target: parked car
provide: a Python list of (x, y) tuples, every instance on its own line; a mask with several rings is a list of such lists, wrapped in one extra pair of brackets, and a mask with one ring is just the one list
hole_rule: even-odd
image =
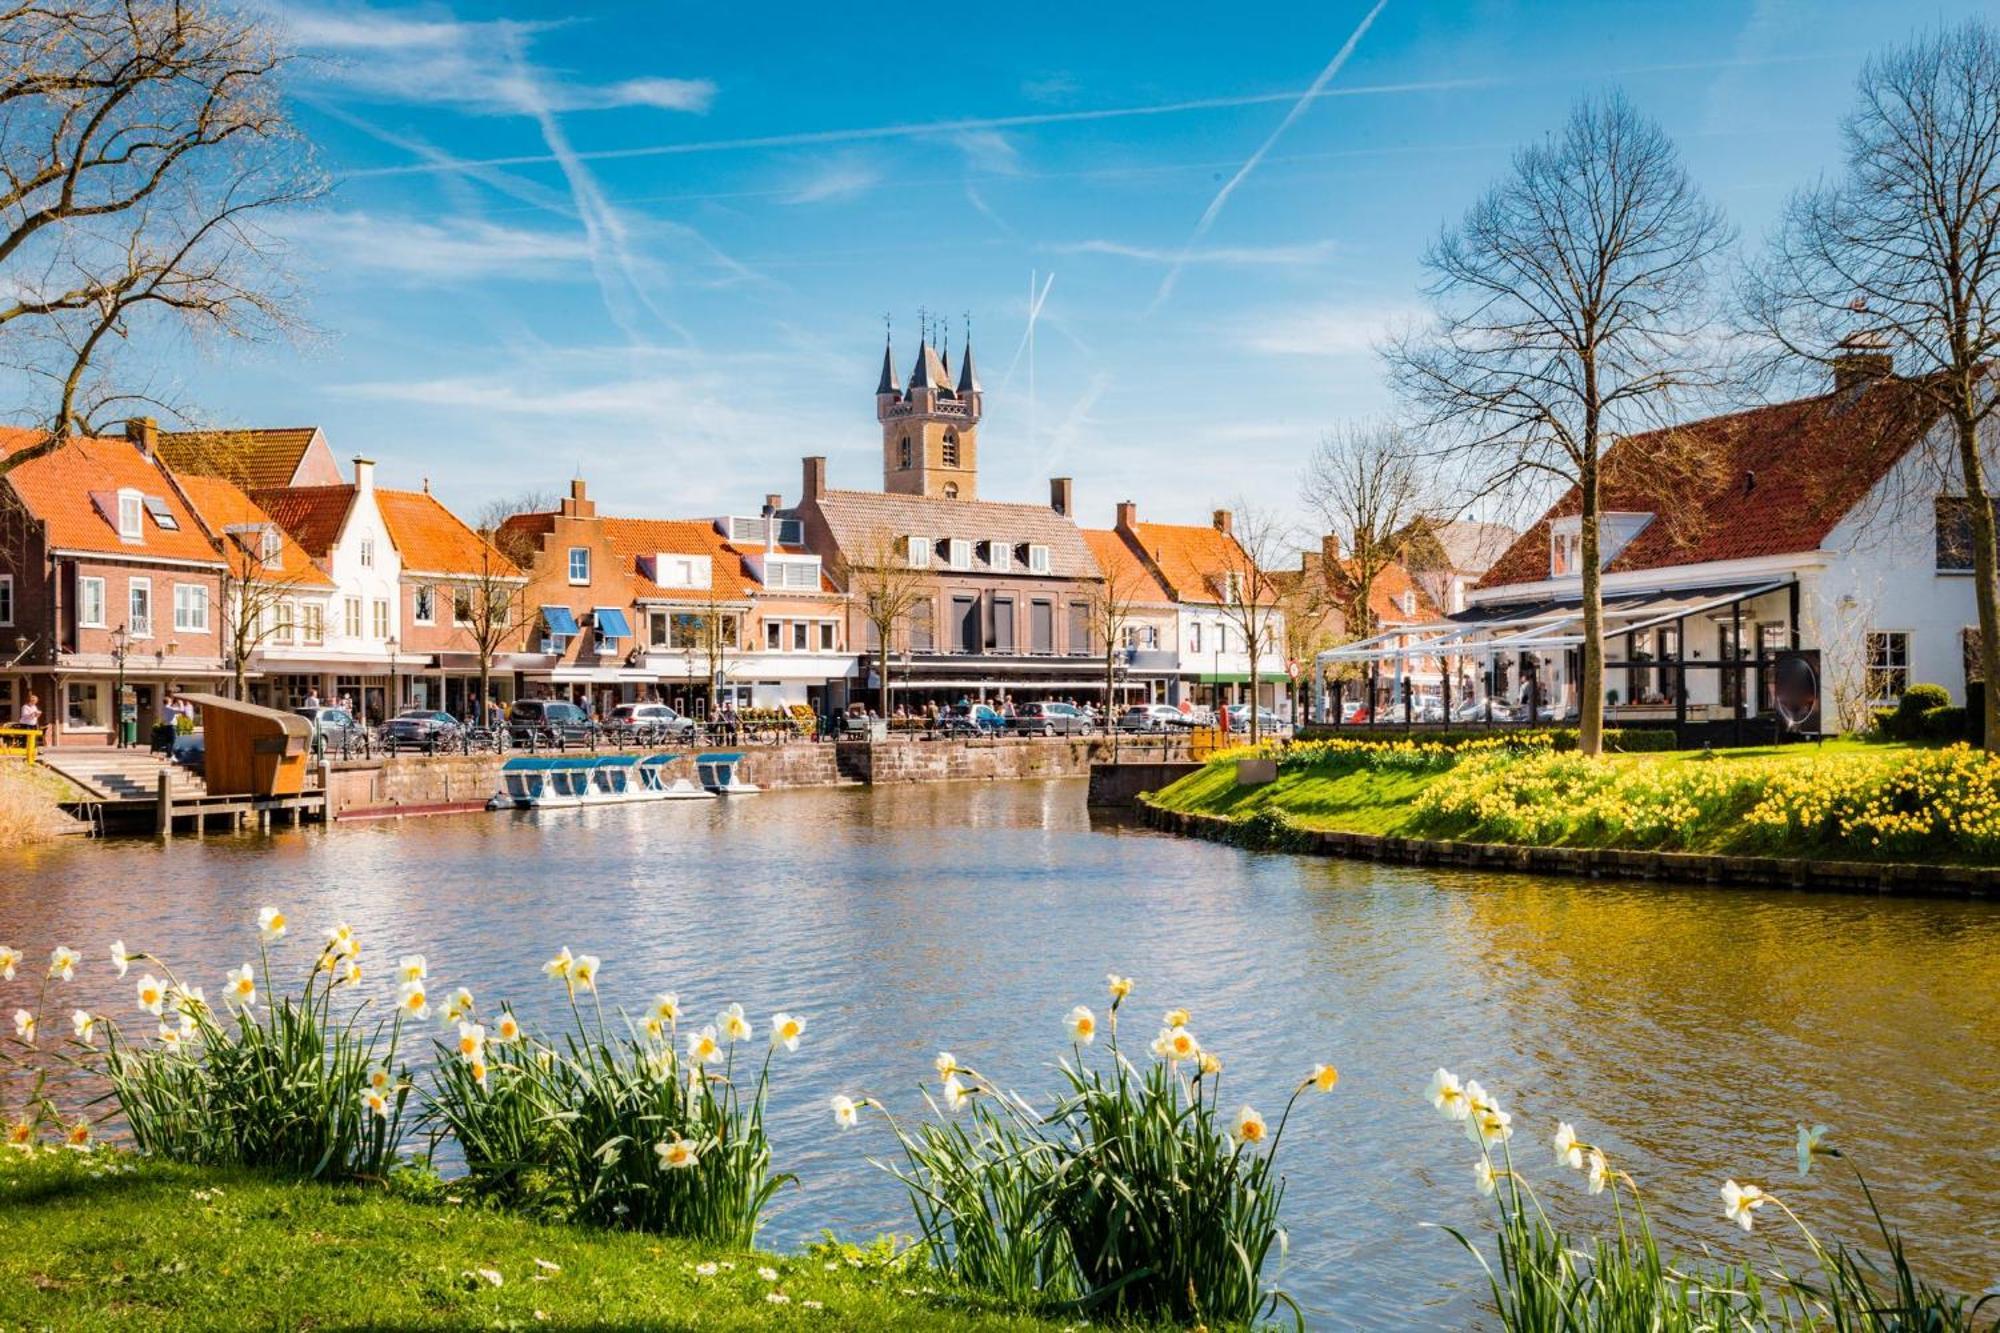
[(1007, 730), (1020, 734), (1037, 734), (1045, 736), (1084, 734), (1093, 729), (1090, 719), (1076, 706), (1059, 702), (1030, 702), (1018, 706), (1015, 716), (1004, 720)]
[[(1272, 709), (1260, 706), (1257, 710), (1257, 728), (1260, 735), (1277, 735), (1286, 729), (1286, 725)], [(1236, 704), (1228, 707), (1229, 726), (1232, 732), (1247, 733), (1250, 728), (1250, 713), (1248, 704)]]
[(700, 726), (694, 719), (680, 714), (670, 706), (658, 703), (627, 703), (615, 706), (605, 720), (605, 728), (620, 738), (644, 744), (670, 740), (682, 742), (692, 741)]
[(458, 722), (449, 712), (414, 707), (405, 709), (387, 723), (385, 729), (385, 743), (391, 754), (407, 749), (434, 752), (456, 738)]
[[(1452, 721), (1459, 723), (1481, 723), (1488, 719), (1488, 701), (1483, 699), (1469, 699), (1455, 705), (1452, 712)], [(1495, 722), (1509, 722), (1514, 720), (1514, 712), (1511, 706), (1496, 698), (1491, 701), (1491, 719)]]
[(514, 744), (526, 746), (552, 746), (557, 748), (590, 743), (597, 729), (583, 708), (567, 701), (547, 699), (517, 700), (508, 713), (508, 730), (510, 739)]
[(1116, 723), (1116, 729), (1122, 732), (1159, 733), (1183, 728), (1186, 724), (1178, 709), (1166, 704), (1147, 704), (1128, 707), (1120, 715)]
[(1006, 729), (1006, 719), (996, 709), (984, 704), (953, 705), (940, 714), (939, 730), (947, 735), (974, 735), (999, 733)]
[(314, 755), (323, 755), (328, 749), (361, 743), (365, 738), (365, 729), (347, 709), (337, 706), (296, 707), (292, 712), (310, 722), (312, 729), (310, 747)]

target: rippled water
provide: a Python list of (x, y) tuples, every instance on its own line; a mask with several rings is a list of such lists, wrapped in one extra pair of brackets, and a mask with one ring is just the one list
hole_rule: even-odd
[[(1553, 1183), (1545, 1144), (1558, 1114), (1632, 1168), (1672, 1241), (1733, 1252), (1738, 1238), (1719, 1218), (1716, 1188), (1725, 1173), (1781, 1186), (1830, 1235), (1859, 1235), (1865, 1215), (1850, 1179), (1795, 1180), (1786, 1166), (1794, 1121), (1826, 1121), (1856, 1154), (1929, 1273), (1972, 1291), (2000, 1277), (2000, 1140), (1994, 1133), (2000, 1042), (2000, 906), (1623, 885), (1398, 869), (1239, 851), (1092, 821), (1079, 781), (766, 793), (752, 799), (348, 826), (255, 839), (71, 845), (0, 861), (0, 940), (40, 957), (56, 941), (88, 948), (88, 977), (60, 1002), (130, 1006), (102, 958), (113, 936), (181, 961), (216, 995), (224, 969), (254, 954), (256, 908), (280, 904), (309, 939), (335, 918), (353, 923), (380, 978), (397, 952), (425, 951), (437, 989), (467, 983), (487, 1010), (504, 998), (531, 1025), (558, 1017), (562, 997), (538, 966), (559, 944), (603, 956), (606, 999), (633, 1006), (670, 987), (699, 1015), (738, 999), (760, 1020), (779, 1007), (807, 1016), (807, 1041), (779, 1069), (771, 1121), (778, 1162), (803, 1178), (770, 1215), (766, 1244), (908, 1227), (899, 1189), (864, 1159), (893, 1148), (879, 1127), (834, 1134), (826, 1097), (864, 1091), (909, 1109), (939, 1047), (1027, 1091), (1049, 1091), (1070, 1005), (1102, 1006), (1106, 971), (1137, 977), (1126, 1030), (1148, 1040), (1160, 1010), (1185, 1003), (1200, 1039), (1227, 1059), (1227, 1096), (1275, 1114), (1290, 1084), (1323, 1058), (1342, 1068), (1338, 1092), (1303, 1103), (1284, 1148), (1291, 1250), (1279, 1279), (1322, 1325), (1349, 1327), (1462, 1327), (1484, 1285), (1472, 1260), (1426, 1222), (1477, 1226), (1484, 1212), (1470, 1185), (1474, 1153), (1420, 1098), (1433, 1066), (1479, 1078), (1516, 1113), (1520, 1158)], [(1595, 1209), (1570, 1183), (1551, 1186), (1565, 1214)], [(0, 986), (8, 1010), (24, 991)]]

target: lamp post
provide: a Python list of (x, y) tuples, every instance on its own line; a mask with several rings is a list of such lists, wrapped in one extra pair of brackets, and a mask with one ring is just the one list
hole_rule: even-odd
[(386, 641), (390, 659), (390, 679), (388, 700), (385, 709), (385, 721), (397, 714), (399, 698), (398, 656), (399, 640), (392, 634)]
[(897, 653), (897, 661), (901, 668), (903, 677), (902, 692), (897, 695), (896, 701), (899, 706), (907, 703), (906, 695), (911, 683), (912, 671), (912, 655), (910, 649), (906, 646)]
[(129, 627), (122, 623), (110, 636), (112, 642), (111, 653), (116, 669), (116, 681), (114, 689), (113, 721), (115, 729), (114, 748), (125, 748), (124, 713), (125, 665), (129, 649)]

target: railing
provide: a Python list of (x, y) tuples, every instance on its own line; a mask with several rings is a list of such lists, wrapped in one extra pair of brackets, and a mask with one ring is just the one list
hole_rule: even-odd
[(19, 755), (31, 764), (35, 761), (42, 734), (39, 727), (0, 727), (0, 757)]

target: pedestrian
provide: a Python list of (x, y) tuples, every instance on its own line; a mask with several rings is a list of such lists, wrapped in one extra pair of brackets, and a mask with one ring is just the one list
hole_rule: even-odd
[(22, 727), (40, 730), (42, 726), (42, 712), (37, 694), (29, 692), (17, 715), (17, 724)]
[(317, 708), (321, 706), (321, 700), (315, 687), (309, 686), (302, 705), (306, 708)]

